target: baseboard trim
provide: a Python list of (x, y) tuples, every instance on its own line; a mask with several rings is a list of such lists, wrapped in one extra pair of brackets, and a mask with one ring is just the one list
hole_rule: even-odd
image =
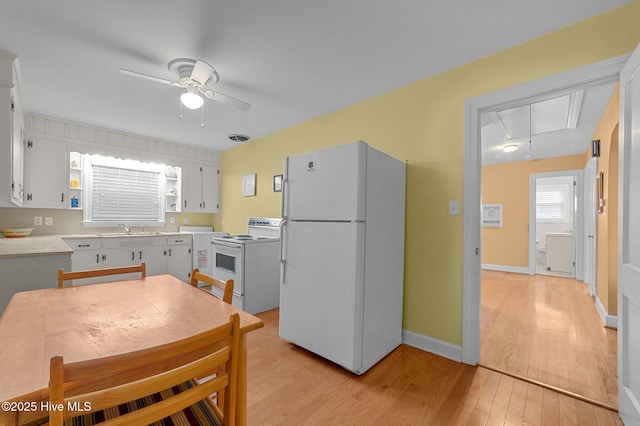
[(403, 330), (403, 335), (402, 340), (404, 344), (417, 348), (454, 361), (461, 362), (462, 360), (462, 348), (459, 346), (423, 335), (404, 329)]
[(595, 303), (597, 310), (601, 317), (603, 321), (605, 326), (610, 328), (617, 329), (617, 316), (609, 315), (603, 305), (599, 298), (596, 295), (595, 299)]
[(519, 267), (503, 265), (483, 264), (481, 266), (482, 269), (497, 271), (525, 274), (530, 275), (529, 268), (525, 267)]

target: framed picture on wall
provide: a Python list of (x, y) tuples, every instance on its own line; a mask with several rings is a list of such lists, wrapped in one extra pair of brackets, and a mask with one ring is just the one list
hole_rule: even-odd
[(248, 196), (255, 196), (256, 194), (256, 175), (257, 174), (253, 173), (251, 174), (247, 174), (243, 176), (243, 196), (247, 197)]
[(502, 204), (484, 204), (482, 207), (482, 227), (502, 227), (502, 219), (503, 215), (502, 208)]
[(283, 175), (281, 174), (279, 175), (275, 175), (273, 178), (273, 191), (276, 192), (281, 192), (282, 190)]

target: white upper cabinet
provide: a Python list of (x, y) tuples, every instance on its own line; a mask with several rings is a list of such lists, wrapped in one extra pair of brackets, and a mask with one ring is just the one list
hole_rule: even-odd
[(37, 208), (69, 208), (67, 190), (69, 184), (67, 178), (67, 143), (43, 139), (27, 138), (25, 145), (25, 186), (23, 206)]
[(24, 130), (24, 123), (22, 111), (19, 70), (16, 56), (0, 50), (0, 206), (21, 206), (23, 198), (23, 150), (22, 137)]
[(219, 212), (219, 168), (209, 165), (187, 165), (182, 168), (182, 212), (198, 212), (215, 213)]

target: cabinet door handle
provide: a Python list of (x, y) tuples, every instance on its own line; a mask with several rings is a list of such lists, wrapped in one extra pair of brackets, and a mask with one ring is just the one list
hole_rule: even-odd
[(134, 261), (135, 259), (135, 254), (132, 250), (132, 256), (131, 260)]
[(64, 197), (65, 199), (64, 194), (64, 193), (61, 193), (61, 202), (64, 203)]
[(169, 249), (169, 257), (173, 256), (172, 255), (172, 251), (173, 250)]
[(99, 263), (100, 259), (100, 255), (98, 254), (96, 254), (96, 263)]
[(142, 251), (140, 251), (139, 254), (139, 260), (142, 260)]
[(78, 245), (79, 249), (81, 247), (89, 247), (92, 245), (88, 244), (80, 244)]
[(205, 208), (206, 207), (206, 203), (204, 200), (202, 203), (202, 208)]
[(186, 209), (187, 205), (187, 200), (184, 200), (184, 206)]
[(107, 257), (106, 254), (103, 254), (102, 257), (102, 261), (106, 261)]

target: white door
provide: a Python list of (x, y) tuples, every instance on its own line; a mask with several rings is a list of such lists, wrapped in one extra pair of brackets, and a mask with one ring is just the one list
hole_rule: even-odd
[(353, 371), (359, 370), (362, 366), (362, 339), (364, 250), (360, 249), (364, 246), (364, 223), (289, 222), (283, 226), (281, 251), (284, 265), (280, 279), (280, 335), (283, 339), (296, 344)]
[(620, 181), (619, 252), (618, 302), (618, 353), (619, 413), (625, 424), (640, 424), (640, 217), (638, 213), (640, 209), (640, 47), (638, 47), (622, 70), (620, 79), (621, 101), (620, 134)]
[(584, 217), (585, 221), (584, 236), (584, 280), (585, 284), (589, 285), (589, 294), (594, 297), (597, 293), (597, 217), (596, 208), (595, 181), (598, 170), (598, 161), (597, 157), (592, 157), (587, 164), (584, 171), (585, 178), (584, 193)]
[(309, 153), (303, 154), (287, 158), (285, 164), (285, 181), (283, 189), (283, 217), (296, 220), (364, 220), (365, 187), (364, 183), (366, 176), (366, 144), (362, 142), (357, 142)]

